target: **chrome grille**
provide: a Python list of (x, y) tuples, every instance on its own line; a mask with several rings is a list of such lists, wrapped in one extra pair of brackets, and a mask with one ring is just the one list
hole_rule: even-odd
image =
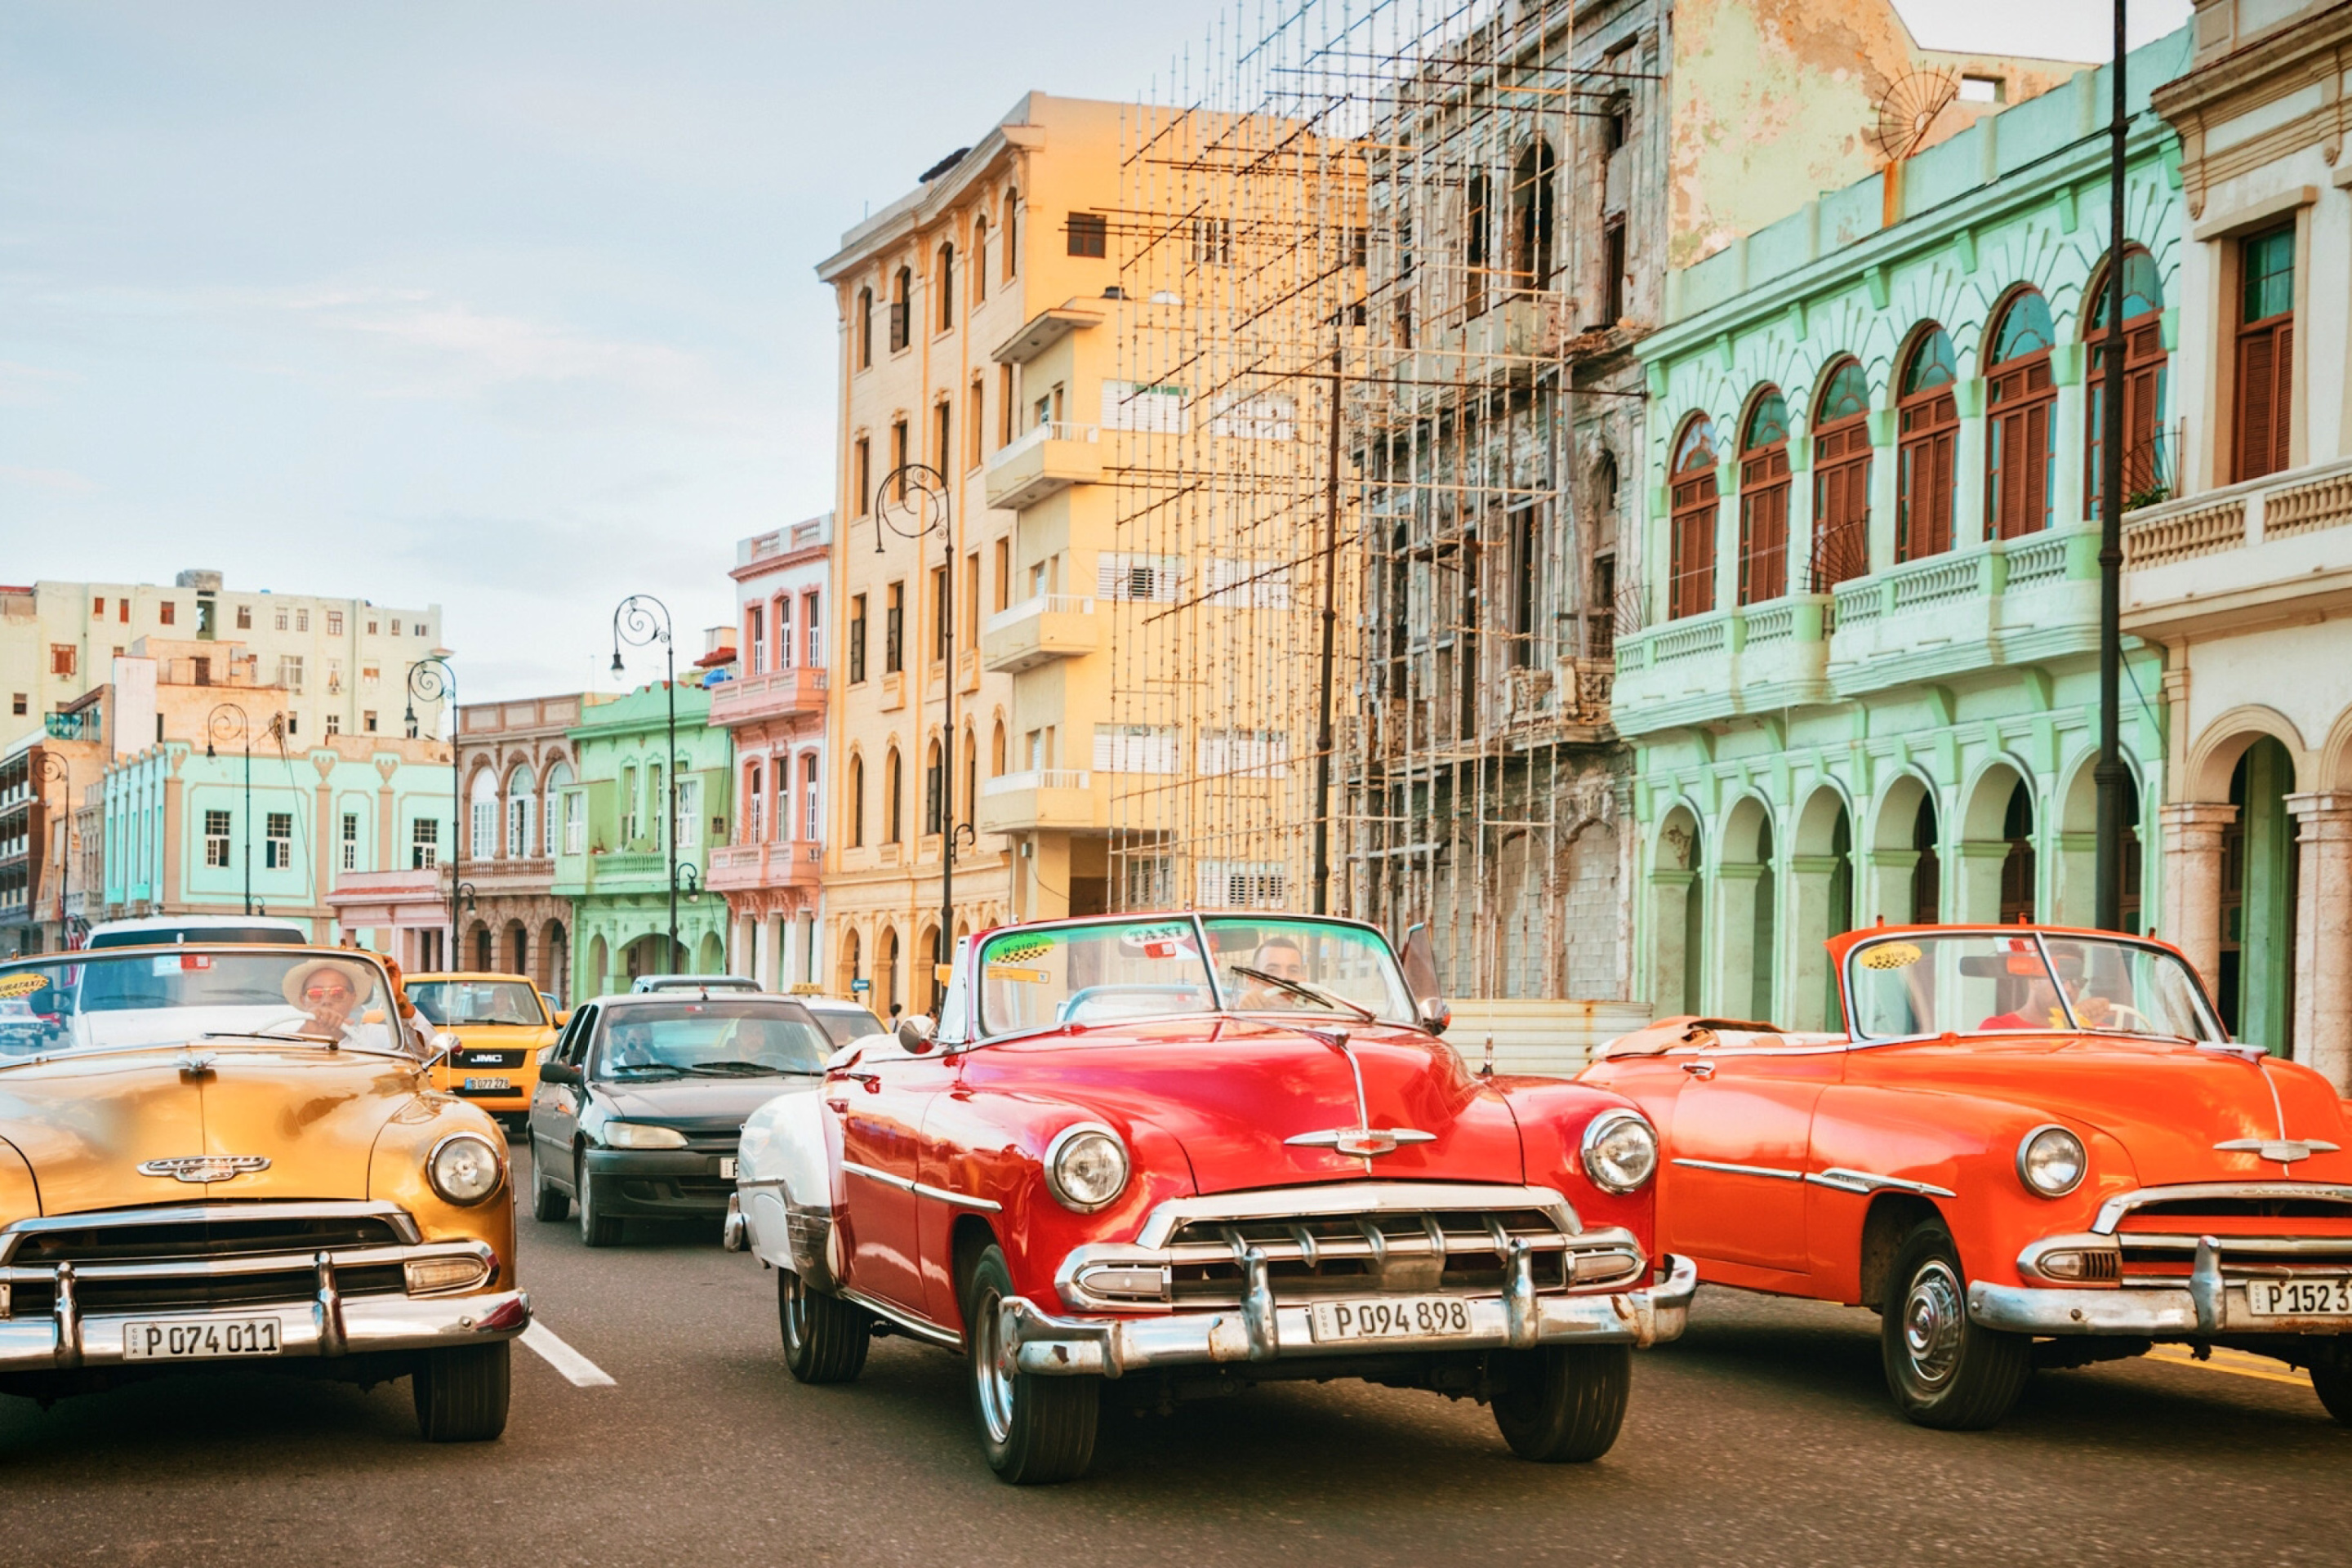
[(404, 1237), (390, 1217), (378, 1215), (221, 1215), (208, 1208), (184, 1216), (158, 1217), (115, 1224), (95, 1216), (88, 1226), (19, 1233), (0, 1243), (0, 1264), (53, 1268), (57, 1263), (167, 1262), (228, 1258), (402, 1244)]
[(2238, 1275), (2311, 1272), (2336, 1275), (2352, 1272), (2352, 1188), (2319, 1183), (2260, 1182), (2207, 1184), (2147, 1189), (2110, 1199), (2103, 1207), (2095, 1229), (2112, 1236), (2120, 1254), (2120, 1279), (2124, 1285), (2179, 1286), (2191, 1275), (2200, 1237), (2211, 1237), (2224, 1272)]

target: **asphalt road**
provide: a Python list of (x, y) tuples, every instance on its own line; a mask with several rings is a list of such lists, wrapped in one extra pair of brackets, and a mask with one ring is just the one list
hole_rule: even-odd
[(957, 1361), (899, 1339), (879, 1342), (859, 1383), (824, 1390), (794, 1385), (778, 1358), (772, 1273), (716, 1247), (716, 1228), (631, 1225), (627, 1246), (589, 1253), (572, 1228), (523, 1221), (525, 1277), (544, 1326), (613, 1381), (579, 1386), (542, 1355), (518, 1351), (511, 1425), (498, 1445), (431, 1447), (417, 1439), (405, 1384), (369, 1391), (258, 1376), (173, 1379), (56, 1405), (0, 1397), (0, 1563), (331, 1564), (1152, 1563), (1582, 1562), (1885, 1564), (1916, 1562), (2341, 1563), (2352, 1555), (2352, 1440), (2287, 1368), (2243, 1357), (2232, 1371), (2153, 1359), (2041, 1376), (2007, 1426), (1988, 1435), (1944, 1435), (1909, 1427), (1885, 1401), (1872, 1314), (1706, 1291), (1682, 1342), (1636, 1356), (1633, 1409), (1618, 1447), (1591, 1467), (1537, 1467), (1511, 1458), (1482, 1407), (1356, 1384), (1286, 1385), (1163, 1417), (1117, 1418), (1086, 1481), (1020, 1489), (997, 1483), (977, 1453)]

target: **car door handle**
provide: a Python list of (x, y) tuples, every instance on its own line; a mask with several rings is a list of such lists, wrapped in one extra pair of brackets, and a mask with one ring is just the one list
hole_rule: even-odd
[(1702, 1079), (1709, 1079), (1715, 1075), (1716, 1064), (1709, 1060), (1696, 1060), (1682, 1063), (1682, 1070), (1687, 1074)]
[(867, 1093), (878, 1093), (880, 1081), (878, 1073), (843, 1071), (835, 1073), (835, 1078), (860, 1082)]

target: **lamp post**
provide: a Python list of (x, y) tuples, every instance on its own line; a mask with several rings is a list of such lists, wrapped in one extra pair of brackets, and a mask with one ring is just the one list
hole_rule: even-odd
[[(941, 534), (943, 547), (939, 634), (944, 646), (946, 667), (944, 722), (940, 746), (940, 784), (942, 836), (940, 918), (934, 960), (934, 988), (938, 985), (936, 967), (953, 950), (953, 871), (958, 838), (954, 795), (957, 670), (953, 606), (956, 552), (949, 480), (939, 469), (920, 462), (906, 462), (886, 474), (877, 486), (871, 504), (876, 521), (876, 554), (884, 553), (883, 530), (917, 543), (919, 562), (919, 541), (936, 530)], [(901, 521), (894, 520), (886, 500), (895, 491)]]
[(47, 810), (47, 784), (58, 781), (65, 785), (65, 805), (60, 842), (58, 908), (61, 942), (66, 950), (71, 950), (71, 917), (68, 909), (72, 856), (72, 801), (69, 762), (66, 757), (44, 748), (31, 772), (37, 792)]
[(2120, 574), (2122, 558), (2124, 398), (2125, 190), (2126, 120), (2126, 0), (2113, 0), (2112, 122), (2110, 132), (2110, 251), (2107, 274), (2107, 330), (2103, 346), (2099, 662), (2100, 722), (2098, 753), (2093, 774), (2095, 791), (2094, 923), (2101, 930), (2121, 929), (2123, 811), (2131, 774), (2119, 755)]
[(251, 879), (251, 808), (250, 732), (248, 717), (239, 704), (226, 701), (216, 705), (207, 716), (205, 757), (215, 758), (215, 742), (234, 736), (241, 745), (244, 755), (243, 780), (243, 895), (244, 913), (249, 918), (254, 912)]
[(621, 646), (649, 647), (657, 641), (664, 649), (666, 661), (667, 734), (665, 823), (659, 828), (667, 853), (668, 961), (671, 973), (678, 973), (677, 942), (677, 765), (675, 691), (675, 653), (671, 616), (663, 602), (649, 595), (631, 595), (619, 603), (614, 612), (612, 672), (618, 676), (625, 671)]
[(454, 968), (457, 958), (463, 822), (457, 710), (457, 685), (453, 670), (446, 658), (433, 654), (408, 666), (406, 679), (408, 704), (404, 716), (410, 738), (415, 737), (419, 722), (415, 705), (420, 700), (429, 702), (446, 699), (451, 754), (452, 820), (449, 863), (451, 890), (445, 964)]

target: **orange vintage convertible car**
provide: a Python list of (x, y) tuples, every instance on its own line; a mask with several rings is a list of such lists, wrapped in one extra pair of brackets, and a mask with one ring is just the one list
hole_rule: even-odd
[(2032, 1371), (2137, 1355), (2159, 1340), (2243, 1348), (2304, 1366), (2330, 1413), (2352, 1422), (2352, 1172), (2343, 1100), (2321, 1075), (2230, 1039), (2186, 961), (2167, 944), (2097, 932), (2028, 927), (1878, 927), (1832, 941), (1849, 1034), (1802, 1036), (1756, 1023), (1676, 1016), (1611, 1043), (1583, 1077), (1634, 1100), (1660, 1131), (1665, 1156), (1657, 1197), (1658, 1248), (1694, 1258), (1703, 1281), (1876, 1308), (1889, 1389), (1914, 1422), (1949, 1429), (1990, 1426), (2010, 1411)]

